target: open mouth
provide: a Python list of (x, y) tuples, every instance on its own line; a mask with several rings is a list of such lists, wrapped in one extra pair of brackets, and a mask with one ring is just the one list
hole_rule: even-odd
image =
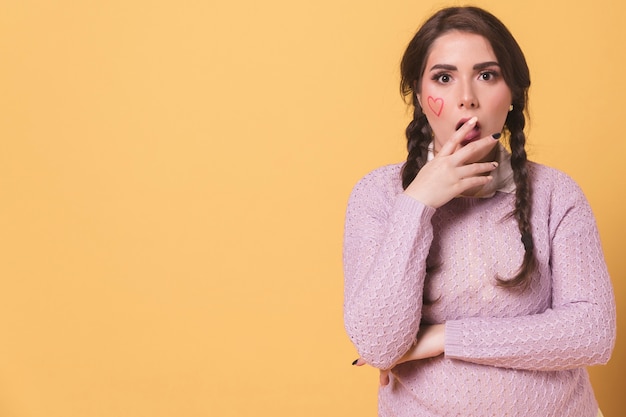
[[(455, 128), (455, 131), (457, 131), (471, 118), (462, 118), (457, 124)], [(479, 122), (476, 122), (476, 124), (474, 128), (474, 130), (478, 130), (480, 129), (479, 125), (480, 126)]]

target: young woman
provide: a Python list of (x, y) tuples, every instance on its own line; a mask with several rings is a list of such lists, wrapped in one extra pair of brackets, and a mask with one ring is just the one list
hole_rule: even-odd
[[(408, 46), (401, 64), (402, 91), (414, 107), (414, 120), (407, 126), (408, 154), (406, 163), (382, 167), (365, 176), (353, 189), (347, 209), (344, 248), (345, 290), (345, 327), (360, 356), (355, 365), (368, 364), (380, 369), (379, 416), (530, 416), (595, 417), (599, 411), (585, 367), (608, 362), (615, 340), (615, 311), (614, 298), (593, 215), (581, 190), (567, 175), (527, 160), (525, 149), (525, 113), (530, 77), (524, 55), (506, 27), (490, 13), (473, 7), (443, 9), (425, 22)], [(508, 141), (510, 153), (499, 141)]]

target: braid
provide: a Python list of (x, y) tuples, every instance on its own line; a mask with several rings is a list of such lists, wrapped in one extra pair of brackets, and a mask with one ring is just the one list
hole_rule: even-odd
[(408, 154), (406, 162), (402, 168), (401, 175), (403, 188), (406, 189), (414, 179), (421, 168), (426, 164), (428, 155), (428, 147), (432, 139), (432, 131), (422, 110), (418, 103), (414, 103), (414, 118), (409, 124), (406, 129), (407, 145)]
[(519, 287), (525, 289), (530, 285), (531, 275), (535, 267), (536, 259), (533, 252), (534, 248), (530, 219), (532, 208), (532, 190), (527, 168), (527, 155), (525, 149), (526, 138), (524, 132), (525, 120), (523, 112), (523, 102), (517, 106), (508, 114), (506, 125), (510, 133), (511, 163), (516, 190), (516, 198), (513, 212), (511, 214), (517, 221), (525, 251), (522, 263), (516, 275), (511, 279), (505, 280), (498, 278), (499, 285), (506, 287)]

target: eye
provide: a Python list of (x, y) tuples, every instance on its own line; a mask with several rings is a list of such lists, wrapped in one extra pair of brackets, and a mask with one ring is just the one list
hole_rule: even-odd
[(450, 74), (446, 73), (437, 73), (432, 76), (432, 80), (436, 81), (443, 84), (449, 83), (451, 81), (451, 77)]
[(497, 72), (493, 71), (483, 71), (485, 72), (481, 72), (479, 76), (479, 79), (485, 81), (491, 81), (498, 77), (499, 74)]

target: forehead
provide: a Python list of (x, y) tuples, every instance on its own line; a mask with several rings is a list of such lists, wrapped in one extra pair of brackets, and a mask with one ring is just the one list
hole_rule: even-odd
[(427, 61), (426, 70), (435, 64), (442, 64), (459, 65), (463, 63), (471, 64), (490, 61), (497, 61), (490, 43), (486, 38), (481, 35), (466, 32), (456, 31), (452, 31), (444, 34), (437, 38), (431, 46)]

